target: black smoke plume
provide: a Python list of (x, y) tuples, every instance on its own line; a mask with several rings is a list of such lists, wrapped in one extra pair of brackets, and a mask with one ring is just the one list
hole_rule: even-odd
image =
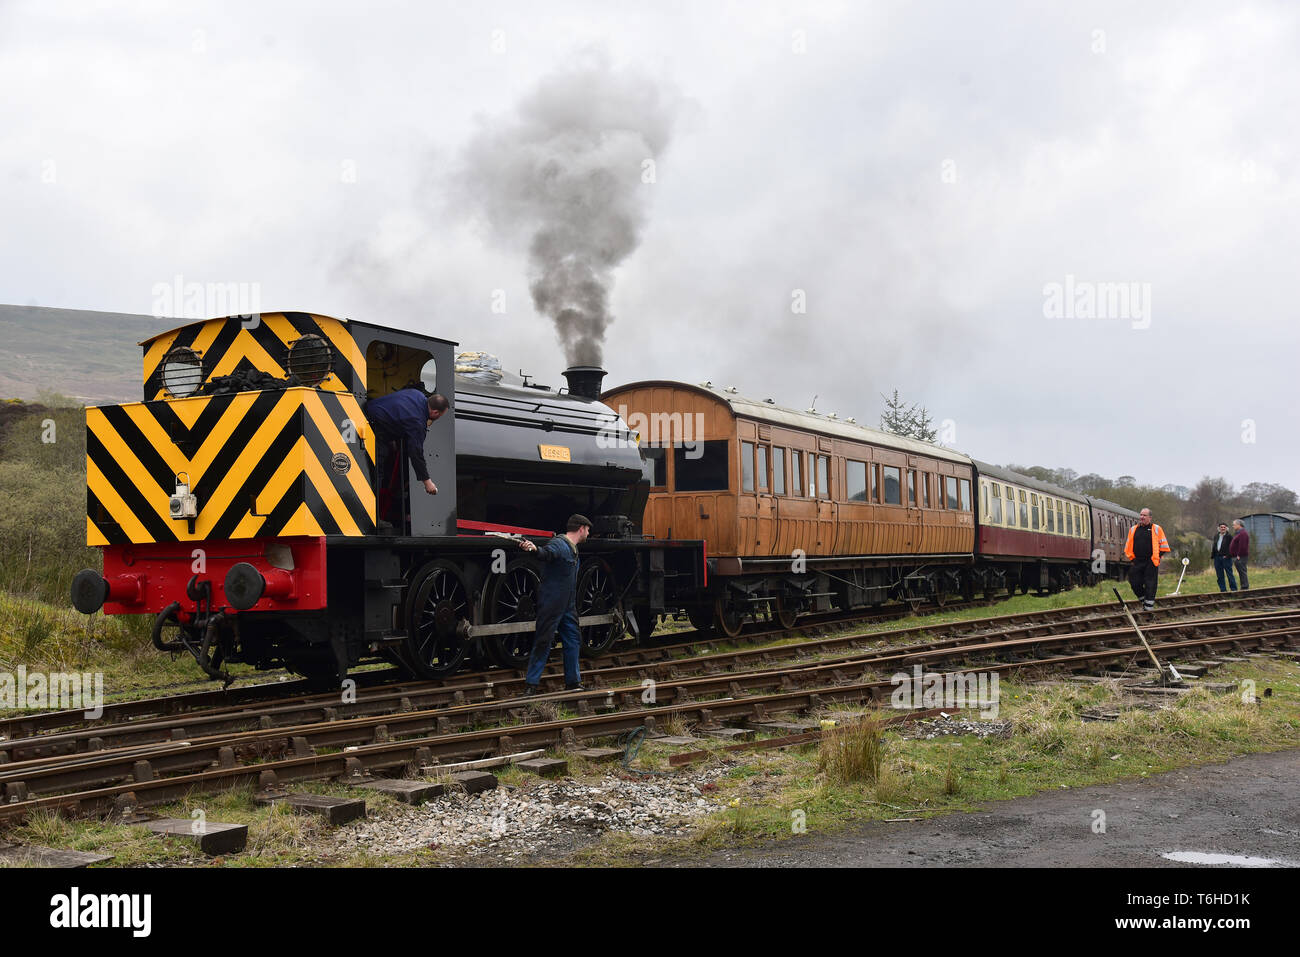
[(609, 297), (614, 271), (640, 244), (652, 165), (667, 145), (679, 99), (642, 74), (611, 69), (602, 59), (543, 78), (510, 115), (488, 122), (466, 147), (464, 175), (466, 193), (499, 236), (527, 242), (530, 288), (535, 308), (552, 319), (569, 364), (601, 365), (604, 335), (611, 320)]

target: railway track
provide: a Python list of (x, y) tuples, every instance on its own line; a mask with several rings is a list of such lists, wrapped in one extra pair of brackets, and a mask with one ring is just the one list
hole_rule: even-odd
[[(351, 703), (341, 703), (339, 692), (281, 699), (249, 706), (236, 705), (158, 720), (121, 720), (64, 732), (31, 735), (0, 742), (0, 770), (8, 762), (134, 746), (153, 745), (239, 731), (268, 730), (306, 723), (378, 716), (477, 703), (495, 704), (523, 693), (524, 679), (516, 673), (497, 670), (446, 683), (415, 683), (374, 687)], [(681, 645), (610, 657), (636, 659), (630, 662), (606, 661), (583, 677), (596, 690), (651, 678), (712, 674), (846, 652), (845, 661), (856, 660), (854, 650), (912, 639), (906, 650), (908, 655), (957, 646), (1073, 632), (1086, 625), (1091, 629), (1107, 626), (1123, 627), (1126, 618), (1112, 606), (1082, 606), (1086, 613), (1067, 615), (1067, 609), (927, 625), (895, 631), (810, 638), (784, 645), (717, 651), (707, 645)], [(1144, 620), (1157, 623), (1218, 610), (1286, 601), (1282, 596), (1259, 596), (1246, 602), (1212, 596), (1189, 597), (1188, 601), (1152, 612)], [(562, 678), (557, 673), (543, 681), (556, 689)], [(787, 633), (774, 631), (768, 637), (781, 638)], [(688, 651), (696, 652), (688, 657), (677, 656)]]
[[(476, 701), (471, 686), (454, 689), (450, 703), (350, 717), (330, 715), (287, 726), (216, 730), (200, 736), (151, 740), (137, 727), (114, 748), (21, 758), (0, 765), (0, 780), (9, 803), (0, 806), (0, 821), (16, 819), (41, 808), (77, 812), (102, 811), (124, 803), (150, 805), (174, 800), (194, 791), (256, 783), (264, 787), (291, 781), (399, 769), (420, 770), (439, 760), (471, 758), (599, 738), (680, 714), (705, 724), (724, 718), (760, 718), (772, 713), (820, 708), (834, 702), (864, 702), (886, 698), (898, 684), (883, 675), (890, 671), (953, 665), (1003, 673), (1025, 668), (1095, 668), (1145, 655), (1128, 627), (1106, 627), (1095, 617), (1081, 619), (1073, 629), (1059, 623), (1025, 622), (996, 634), (987, 629), (994, 618), (963, 623), (986, 626), (980, 633), (897, 647), (867, 649), (844, 638), (614, 666), (597, 672), (604, 687), (524, 701), (501, 695), (490, 683), (480, 684)], [(1221, 650), (1273, 650), (1300, 644), (1300, 612), (1292, 611), (1147, 623), (1147, 637), (1162, 656)], [(654, 681), (651, 707), (642, 699), (645, 679)], [(562, 705), (574, 714), (537, 721)], [(812, 654), (832, 654), (828, 659), (808, 661)], [(1205, 601), (1201, 605), (1233, 605), (1237, 602)], [(868, 643), (881, 635), (864, 635), (855, 640)]]
[[(105, 704), (100, 723), (181, 714), (196, 711), (261, 703), (271, 704), (296, 698), (338, 699), (338, 690), (323, 691), (304, 678), (172, 695), (165, 695)], [(748, 626), (738, 638), (708, 638), (693, 629), (661, 634), (653, 644), (642, 646), (623, 644), (589, 662), (642, 660), (647, 657), (662, 658), (661, 650), (671, 652), (709, 641), (744, 642), (768, 641), (775, 634), (799, 635), (831, 627), (847, 627), (898, 620), (913, 613), (906, 605), (867, 614), (829, 613), (802, 617), (794, 628), (776, 631)], [(350, 675), (360, 690), (381, 685), (397, 690), (441, 687), (476, 678), (505, 674), (499, 667), (464, 670), (442, 679), (409, 679), (396, 667), (354, 673)], [(0, 717), (0, 741), (43, 732), (85, 725), (83, 712), (75, 709)], [(948, 604), (941, 610), (948, 611), (995, 605), (997, 600), (981, 600)], [(549, 677), (562, 673), (559, 665), (552, 663), (545, 672)]]

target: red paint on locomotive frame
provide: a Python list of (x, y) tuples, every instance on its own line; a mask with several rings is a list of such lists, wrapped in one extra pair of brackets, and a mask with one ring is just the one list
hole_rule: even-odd
[(457, 525), (458, 530), (463, 529), (482, 532), (497, 532), (544, 537), (554, 537), (556, 533), (549, 531), (524, 527), (466, 520), (458, 520)]
[[(187, 596), (186, 586), (195, 573), (196, 552), (202, 552), (204, 570), (197, 577), (211, 583), (211, 608), (231, 608), (224, 594), (224, 577), (232, 566), (243, 561), (254, 566), (273, 587), (248, 612), (321, 610), (327, 607), (326, 580), (326, 543), (324, 538), (300, 537), (282, 539), (222, 540), (103, 546), (103, 576), (111, 585), (131, 577), (143, 577), (141, 601), (106, 601), (104, 614), (157, 614), (173, 602), (179, 602), (182, 620), (186, 620), (197, 611), (197, 603)], [(291, 573), (272, 565), (265, 554), (268, 545), (289, 546), (294, 561)], [(275, 592), (287, 592), (294, 597), (271, 597)], [(292, 589), (285, 589), (286, 577), (291, 579)]]

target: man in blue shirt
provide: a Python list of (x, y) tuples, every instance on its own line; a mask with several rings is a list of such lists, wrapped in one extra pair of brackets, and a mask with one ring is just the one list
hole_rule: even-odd
[[(437, 393), (427, 395), (418, 388), (409, 388), (376, 398), (368, 402), (364, 410), (365, 415), (375, 430), (377, 475), (376, 491), (379, 498), (392, 498), (394, 489), (400, 489), (402, 483), (392, 481), (393, 464), (399, 457), (395, 455), (399, 443), (404, 443), (411, 464), (428, 494), (437, 494), (437, 487), (430, 479), (424, 454), (424, 442), (427, 429), (449, 409), (448, 399)], [(388, 524), (384, 519), (395, 512), (390, 501), (380, 502), (378, 518), (383, 526)]]
[(538, 695), (538, 686), (558, 630), (562, 645), (565, 677), (565, 691), (585, 690), (580, 683), (579, 662), (580, 637), (576, 601), (579, 561), (577, 548), (590, 534), (591, 521), (581, 514), (573, 514), (567, 521), (565, 534), (554, 537), (541, 548), (526, 539), (520, 546), (543, 561), (544, 569), (539, 588), (535, 638), (526, 674), (526, 695)]

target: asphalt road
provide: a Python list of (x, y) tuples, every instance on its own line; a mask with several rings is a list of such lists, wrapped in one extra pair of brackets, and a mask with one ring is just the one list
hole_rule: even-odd
[[(1300, 749), (1242, 757), (1225, 763), (1175, 771), (1147, 779), (1059, 791), (983, 805), (978, 812), (953, 814), (913, 823), (873, 823), (819, 835), (814, 818), (807, 819), (807, 834), (767, 845), (720, 852), (691, 866), (776, 867), (962, 867), (1007, 866), (1043, 867), (1260, 866), (1300, 866)], [(1216, 864), (1196, 863), (1201, 855), (1221, 855), (1258, 860)], [(1187, 860), (1168, 859), (1169, 854), (1192, 855)]]

